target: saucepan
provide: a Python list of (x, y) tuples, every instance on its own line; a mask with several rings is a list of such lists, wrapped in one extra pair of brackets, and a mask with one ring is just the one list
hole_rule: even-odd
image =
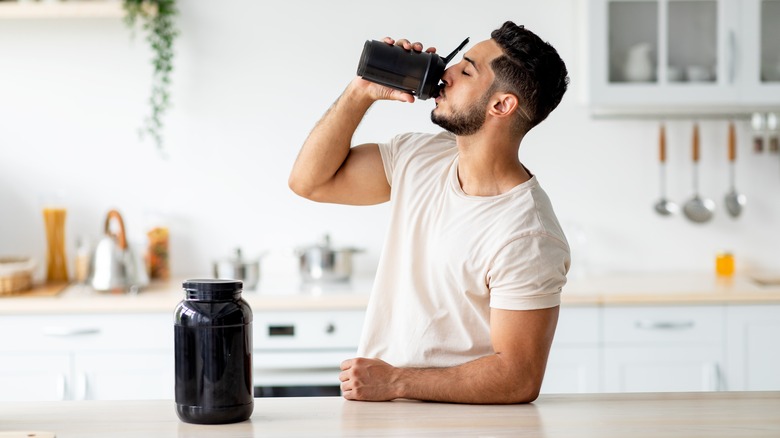
[(310, 246), (296, 249), (296, 254), (299, 258), (299, 266), (302, 279), (306, 282), (344, 282), (350, 280), (352, 273), (352, 256), (364, 250), (350, 247), (340, 248), (334, 248), (331, 244), (330, 236), (326, 234), (320, 243)]
[(219, 279), (230, 279), (243, 281), (244, 290), (254, 290), (257, 286), (260, 276), (260, 259), (246, 259), (243, 255), (241, 249), (237, 247), (234, 257), (217, 260), (213, 262), (213, 277)]

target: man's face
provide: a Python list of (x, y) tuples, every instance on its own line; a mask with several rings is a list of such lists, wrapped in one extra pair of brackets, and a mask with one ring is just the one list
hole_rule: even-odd
[(436, 107), (431, 113), (432, 122), (457, 135), (464, 136), (471, 135), (479, 131), (486, 119), (489, 101), (492, 94), (491, 86), (495, 77), (489, 62), (503, 54), (499, 46), (491, 39), (479, 43), (466, 53), (460, 62), (448, 68), (445, 72), (442, 79), (445, 85), (436, 99)]

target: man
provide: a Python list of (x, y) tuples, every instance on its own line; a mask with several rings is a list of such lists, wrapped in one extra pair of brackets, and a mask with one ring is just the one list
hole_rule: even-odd
[[(313, 201), (359, 205), (391, 202), (391, 219), (370, 300), (357, 358), (342, 362), (341, 390), (346, 399), (379, 401), (401, 398), (464, 403), (530, 403), (538, 396), (558, 316), (561, 291), (569, 265), (569, 248), (549, 200), (536, 179), (519, 161), (518, 148), (525, 134), (557, 107), (568, 85), (567, 70), (556, 50), (523, 27), (507, 22), (488, 39), (477, 44), (444, 73), (442, 89), (431, 114), (432, 121), (448, 131), (437, 134), (402, 134), (385, 144), (364, 144), (350, 148), (352, 136), (369, 107), (378, 100), (415, 101), (411, 95), (355, 78), (309, 134), (294, 165), (288, 184), (294, 192)], [(386, 38), (386, 43), (421, 52), (422, 44)]]

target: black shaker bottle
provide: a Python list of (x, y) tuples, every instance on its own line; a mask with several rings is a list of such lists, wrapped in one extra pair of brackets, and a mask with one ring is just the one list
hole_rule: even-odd
[(177, 414), (182, 421), (201, 424), (220, 424), (244, 421), (250, 417), (254, 408), (252, 373), (252, 312), (248, 303), (241, 298), (242, 282), (233, 280), (204, 279), (200, 280), (188, 280), (183, 283), (185, 297), (175, 309), (175, 398)]
[(434, 53), (418, 52), (411, 50), (406, 50), (401, 47), (374, 40), (365, 42), (356, 74), (366, 80), (412, 94), (423, 100), (438, 96), (440, 88), (439, 83), (444, 73), (445, 67), (452, 59), (468, 42), (470, 38), (466, 38), (453, 52), (443, 59)]

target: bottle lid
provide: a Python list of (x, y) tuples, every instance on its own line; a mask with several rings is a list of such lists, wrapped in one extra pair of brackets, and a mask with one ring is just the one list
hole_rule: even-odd
[(238, 280), (216, 279), (193, 279), (183, 282), (183, 288), (185, 291), (187, 299), (194, 300), (206, 301), (229, 300), (240, 297), (243, 286), (243, 282)]

